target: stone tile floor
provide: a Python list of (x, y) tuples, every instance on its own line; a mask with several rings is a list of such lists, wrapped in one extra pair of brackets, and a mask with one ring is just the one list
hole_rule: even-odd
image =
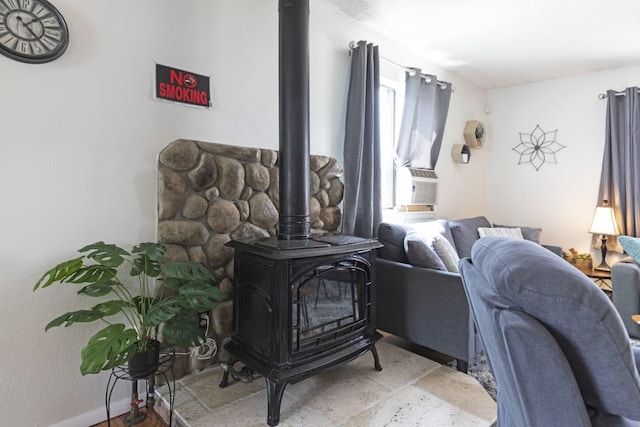
[[(295, 384), (287, 385), (282, 401), (279, 426), (342, 426), (346, 427), (401, 426), (491, 426), (496, 420), (496, 404), (474, 378), (429, 359), (396, 346), (385, 338), (376, 344), (383, 368), (381, 372), (374, 370), (371, 352), (339, 368), (324, 372)], [(216, 366), (194, 373), (176, 382), (174, 413), (174, 425), (182, 427), (233, 427), (266, 426), (267, 400), (265, 380), (259, 379), (251, 383), (234, 383), (222, 390), (218, 385), (223, 375), (222, 367)], [(168, 396), (165, 385), (156, 391), (162, 399)], [(166, 418), (167, 413), (161, 409), (160, 413)]]

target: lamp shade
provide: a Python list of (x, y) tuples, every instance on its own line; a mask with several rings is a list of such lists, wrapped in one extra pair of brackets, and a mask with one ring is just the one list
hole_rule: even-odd
[(595, 234), (610, 235), (614, 235), (616, 236), (620, 234), (617, 225), (614, 214), (613, 208), (604, 206), (602, 207), (596, 207), (596, 209), (594, 217), (589, 233)]

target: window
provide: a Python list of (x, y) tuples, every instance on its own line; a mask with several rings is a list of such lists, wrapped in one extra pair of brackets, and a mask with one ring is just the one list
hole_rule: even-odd
[(379, 88), (380, 108), (380, 129), (381, 161), (382, 177), (381, 200), (383, 209), (389, 209), (395, 207), (395, 182), (396, 178), (394, 161), (395, 153), (394, 147), (401, 118), (403, 101), (403, 84), (397, 82), (383, 77)]
[(382, 208), (386, 209), (394, 206), (394, 189), (395, 175), (394, 160), (395, 122), (395, 89), (381, 84), (380, 89), (380, 135), (382, 179), (381, 180), (382, 186), (381, 190)]

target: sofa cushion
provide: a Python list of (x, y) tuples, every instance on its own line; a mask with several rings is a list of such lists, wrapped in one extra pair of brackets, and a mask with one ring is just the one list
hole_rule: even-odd
[(393, 261), (405, 263), (409, 263), (405, 250), (404, 241), (407, 231), (408, 226), (401, 224), (384, 223), (384, 222), (379, 225), (377, 240), (384, 245), (380, 250), (381, 257)]
[(442, 261), (447, 271), (455, 273), (459, 273), (458, 264), (460, 260), (455, 248), (453, 246), (444, 236), (440, 235), (436, 235), (434, 238), (433, 243), (435, 251), (438, 256)]
[(414, 230), (410, 230), (406, 235), (404, 242), (405, 246), (406, 255), (411, 265), (420, 267), (446, 271), (447, 269), (441, 258), (437, 255), (432, 246), (433, 236)]
[(520, 228), (524, 239), (532, 241), (536, 243), (540, 244), (541, 235), (542, 229), (535, 227), (519, 226), (503, 225), (493, 224), (493, 227), (504, 228)]
[(479, 239), (478, 228), (481, 227), (491, 227), (491, 224), (484, 215), (472, 218), (464, 219), (449, 222), (449, 224), (455, 247), (460, 258), (471, 256), (471, 249), (474, 243)]
[(479, 227), (478, 231), (480, 238), (489, 236), (508, 237), (523, 239), (523, 235), (520, 228), (512, 228), (490, 227)]

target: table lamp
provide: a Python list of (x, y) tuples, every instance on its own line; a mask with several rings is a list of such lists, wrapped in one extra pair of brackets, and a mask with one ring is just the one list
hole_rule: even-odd
[(602, 259), (600, 265), (594, 268), (597, 270), (610, 271), (610, 267), (606, 262), (607, 249), (606, 244), (608, 235), (616, 236), (620, 234), (617, 225), (614, 214), (613, 208), (607, 206), (607, 200), (603, 200), (603, 206), (596, 207), (596, 209), (591, 227), (588, 233), (597, 234), (601, 234), (601, 247)]

